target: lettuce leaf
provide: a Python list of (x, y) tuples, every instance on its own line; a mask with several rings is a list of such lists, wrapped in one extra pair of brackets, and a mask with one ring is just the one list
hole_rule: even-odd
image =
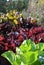
[(2, 54), (2, 56), (6, 58), (11, 64), (12, 65), (40, 65), (38, 64), (42, 65), (41, 61), (39, 60), (39, 56), (40, 56), (44, 55), (44, 50), (43, 52), (44, 48), (44, 43), (42, 43), (36, 44), (29, 39), (30, 40), (25, 40), (19, 48), (17, 46), (16, 51), (16, 53), (15, 53), (12, 51), (8, 51)]

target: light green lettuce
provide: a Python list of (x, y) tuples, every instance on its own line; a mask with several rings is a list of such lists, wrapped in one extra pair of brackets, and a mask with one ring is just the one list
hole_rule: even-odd
[(12, 51), (8, 51), (2, 54), (2, 56), (6, 58), (11, 64), (12, 65), (42, 65), (40, 61), (38, 59), (40, 58), (37, 58), (41, 55), (44, 55), (44, 50), (43, 52), (44, 48), (44, 43), (42, 43), (36, 44), (29, 39), (30, 40), (25, 40), (19, 48), (17, 46), (16, 51), (16, 53), (15, 53)]

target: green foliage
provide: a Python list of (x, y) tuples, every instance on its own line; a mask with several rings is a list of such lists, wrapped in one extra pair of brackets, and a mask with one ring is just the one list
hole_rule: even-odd
[(1, 0), (0, 3), (1, 3), (0, 6), (0, 11), (5, 13), (9, 11), (10, 10), (17, 9), (18, 11), (22, 11), (23, 9), (27, 9), (28, 1), (30, 0), (20, 0), (14, 1), (10, 0), (8, 3), (6, 0)]
[(7, 0), (0, 0), (0, 12), (2, 12), (6, 13), (5, 5), (6, 1)]
[(23, 9), (24, 3), (20, 0), (19, 0), (16, 7), (17, 7), (17, 10), (20, 11)]
[(19, 48), (16, 48), (16, 54), (11, 51), (6, 52), (1, 55), (6, 58), (11, 64), (12, 65), (42, 65), (41, 61), (39, 61), (39, 56), (43, 56), (44, 58), (44, 50), (43, 52), (44, 48), (44, 44), (42, 43), (36, 44), (30, 40), (25, 40)]
[(6, 52), (2, 55), (6, 58), (7, 58), (8, 61), (13, 65), (13, 61), (15, 60), (15, 54), (11, 51), (7, 51), (9, 52)]

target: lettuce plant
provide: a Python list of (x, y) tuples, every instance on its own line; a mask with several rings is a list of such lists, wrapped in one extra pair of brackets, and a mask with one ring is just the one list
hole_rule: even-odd
[(43, 57), (42, 59), (44, 62), (44, 58), (43, 60), (44, 56), (44, 50), (43, 52), (44, 48), (44, 43), (35, 44), (35, 43), (30, 40), (25, 40), (19, 48), (17, 46), (16, 51), (16, 53), (15, 53), (12, 51), (8, 51), (2, 54), (2, 56), (6, 58), (11, 64), (12, 65), (42, 65), (43, 62), (41, 62), (40, 57), (40, 56)]

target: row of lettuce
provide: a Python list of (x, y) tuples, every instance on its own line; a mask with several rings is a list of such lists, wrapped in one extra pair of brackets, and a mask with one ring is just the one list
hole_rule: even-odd
[(2, 54), (2, 56), (6, 58), (11, 64), (12, 65), (42, 65), (43, 64), (44, 65), (44, 43), (40, 42), (42, 43), (36, 44), (29, 39), (30, 40), (25, 40), (22, 44), (21, 46), (16, 48), (16, 52), (15, 54), (12, 50), (11, 52), (10, 50)]
[(15, 24), (18, 24), (18, 18), (24, 17), (22, 16), (24, 15), (16, 10), (11, 10), (5, 14), (2, 14), (0, 17), (0, 22), (1, 24), (3, 20), (4, 21), (7, 22), (8, 20)]

